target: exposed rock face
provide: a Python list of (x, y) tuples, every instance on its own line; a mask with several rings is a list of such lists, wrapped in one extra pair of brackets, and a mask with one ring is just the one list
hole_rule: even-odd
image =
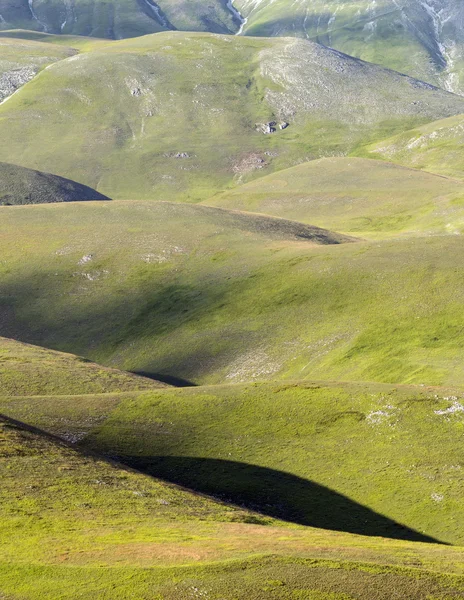
[(277, 124), (275, 121), (273, 121), (266, 123), (256, 124), (256, 131), (257, 131), (264, 134), (270, 134), (276, 132), (276, 128)]
[(23, 67), (4, 72), (0, 76), (0, 102), (2, 102), (17, 91), (20, 87), (32, 79), (36, 74), (36, 68), (29, 66)]

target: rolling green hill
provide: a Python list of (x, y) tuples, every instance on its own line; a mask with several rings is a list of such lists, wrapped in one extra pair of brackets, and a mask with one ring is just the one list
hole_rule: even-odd
[(15, 205), (62, 202), (93, 200), (108, 200), (108, 198), (86, 186), (61, 177), (5, 163), (0, 163), (0, 205)]
[(2, 395), (13, 396), (45, 395), (60, 394), (123, 392), (136, 390), (151, 389), (164, 386), (159, 382), (100, 366), (78, 357), (25, 344), (6, 338), (0, 338), (0, 387)]
[[(321, 529), (419, 541), (427, 538), (458, 545), (464, 544), (460, 439), (464, 407), (462, 390), (389, 385), (310, 382), (274, 382), (242, 385), (159, 390), (127, 394), (118, 401), (109, 403), (105, 395), (93, 397), (93, 412), (100, 415), (100, 420), (89, 419), (87, 397), (4, 398), (0, 400), (0, 411), (77, 442), (79, 447), (108, 455), (154, 476), (183, 485), (234, 504), (254, 509), (267, 516)], [(350, 506), (346, 499), (350, 499), (357, 506)]]
[(464, 218), (464, 186), (458, 181), (376, 160), (343, 157), (339, 158), (326, 158), (309, 162), (272, 174), (218, 195), (208, 200), (207, 204), (226, 208), (253, 211), (310, 223), (364, 237), (390, 237), (394, 235), (426, 235), (439, 232), (451, 233)]
[(452, 118), (437, 121), (401, 134), (372, 145), (368, 148), (370, 156), (394, 161), (409, 166), (448, 176), (464, 179), (463, 155), (464, 129), (464, 117), (460, 115)]
[[(10, 600), (76, 599), (76, 589), (81, 598), (125, 599), (129, 598), (175, 600), (202, 597), (227, 600), (303, 598), (366, 600), (374, 595), (381, 599), (464, 598), (464, 578), (461, 561), (461, 550), (437, 545), (366, 537), (286, 525), (271, 518), (215, 501), (91, 455), (78, 453), (56, 439), (8, 418), (0, 417), (1, 516), (0, 593)], [(347, 509), (360, 512), (367, 521), (388, 525), (389, 520), (331, 492)]]
[(464, 112), (464, 99), (384, 69), (358, 61), (313, 43), (294, 39), (263, 39), (169, 32), (137, 39), (114, 42), (59, 62), (40, 74), (0, 108), (0, 136), (11, 140), (7, 147), (0, 147), (0, 159), (26, 167), (50, 172), (81, 182), (112, 198), (198, 200), (207, 198), (217, 191), (259, 175), (326, 155), (343, 155), (362, 145), (434, 119)]
[[(461, 268), (463, 249), (459, 235), (436, 235), (376, 241), (356, 241), (306, 226), (267, 217), (179, 203), (117, 201), (55, 204), (1, 208), (0, 231), (1, 272), (0, 333), (13, 338), (80, 355), (105, 365), (140, 373), (202, 383), (237, 382), (265, 379), (334, 379), (455, 385), (464, 382), (462, 363), (463, 330), (460, 298), (464, 285)], [(452, 232), (463, 230), (458, 218)]]

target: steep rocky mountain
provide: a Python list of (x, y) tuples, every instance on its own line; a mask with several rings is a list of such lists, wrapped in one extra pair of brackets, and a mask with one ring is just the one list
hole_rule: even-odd
[(464, 4), (459, 0), (365, 0), (361, 1), (323, 0), (303, 0), (290, 4), (285, 0), (237, 0), (236, 4), (246, 19), (243, 32), (248, 35), (280, 36), (293, 35), (308, 38), (366, 60), (377, 63), (442, 86), (451, 91), (464, 92)]
[(239, 20), (225, 0), (213, 0), (207, 3), (184, 0), (165, 0), (161, 2), (148, 0), (0, 0), (0, 29), (21, 28), (56, 34), (73, 34), (103, 38), (118, 39), (136, 36), (166, 30), (185, 30), (206, 31), (222, 33), (233, 33), (238, 30)]

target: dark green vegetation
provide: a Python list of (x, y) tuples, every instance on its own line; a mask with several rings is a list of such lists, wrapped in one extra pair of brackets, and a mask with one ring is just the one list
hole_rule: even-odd
[(0, 162), (0, 205), (15, 205), (92, 200), (108, 200), (108, 198), (86, 186), (57, 176)]
[(138, 36), (167, 30), (204, 31), (229, 34), (237, 31), (239, 27), (238, 21), (227, 7), (226, 0), (211, 0), (206, 3), (196, 0), (162, 0), (158, 2), (149, 0), (0, 0), (0, 29), (21, 28), (50, 34), (90, 36), (100, 38), (118, 39)]
[[(311, 159), (354, 151), (359, 147), (432, 120), (464, 112), (464, 99), (379, 67), (363, 63), (313, 43), (295, 39), (260, 39), (192, 33), (170, 32), (129, 40), (86, 46), (86, 51), (48, 67), (0, 107), (0, 137), (11, 141), (0, 149), (0, 160), (48, 172), (83, 183), (114, 199), (204, 200), (225, 187), (237, 185), (253, 177)], [(266, 135), (258, 128), (274, 121), (276, 132)]]

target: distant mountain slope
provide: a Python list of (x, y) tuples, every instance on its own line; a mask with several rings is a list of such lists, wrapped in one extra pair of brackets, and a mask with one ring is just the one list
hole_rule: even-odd
[(109, 199), (105, 196), (86, 186), (64, 178), (10, 164), (0, 162), (0, 205), (17, 205), (62, 202), (96, 200)]
[(7, 396), (26, 396), (58, 394), (56, 395), (114, 392), (123, 392), (135, 390), (152, 389), (164, 386), (159, 382), (116, 370), (106, 368), (72, 355), (56, 352), (27, 344), (23, 344), (14, 340), (0, 337), (0, 394)]
[(41, 70), (48, 65), (56, 61), (61, 60), (76, 54), (76, 50), (70, 47), (53, 45), (42, 41), (38, 42), (30, 40), (10, 38), (1, 36), (0, 30), (0, 104), (13, 94), (23, 85), (29, 81)]
[(308, 38), (371, 62), (377, 63), (442, 86), (452, 91), (464, 93), (464, 4), (459, 0), (333, 0), (306, 0), (290, 3), (285, 0), (236, 0), (235, 4), (247, 20), (243, 30), (246, 35), (275, 36), (296, 36)]
[[(145, 201), (105, 201), (1, 208), (0, 225), (0, 333), (5, 336), (80, 355), (105, 365), (168, 380), (199, 383), (240, 382), (279, 378), (357, 380), (445, 385), (464, 384), (464, 328), (460, 297), (464, 292), (464, 250), (460, 235), (436, 235), (344, 243), (321, 243), (318, 230), (295, 223), (194, 205)], [(455, 221), (449, 215), (454, 234), (464, 232), (459, 212)], [(333, 236), (326, 231), (326, 242)]]
[(393, 137), (369, 146), (369, 155), (374, 157), (393, 161), (405, 165), (464, 180), (464, 115), (459, 115), (454, 117), (430, 123), (399, 134)]
[(326, 158), (306, 163), (272, 174), (213, 197), (205, 203), (226, 208), (253, 211), (293, 219), (363, 236), (379, 236), (405, 234), (426, 234), (441, 232), (453, 233), (456, 224), (464, 218), (464, 185), (454, 180), (380, 161), (349, 157), (336, 158)]
[(52, 172), (83, 183), (113, 198), (198, 200), (207, 198), (217, 191), (262, 174), (326, 155), (342, 155), (361, 145), (431, 120), (464, 112), (464, 99), (385, 69), (356, 60), (308, 41), (293, 39), (264, 39), (170, 32), (119, 42), (109, 42), (107, 46), (72, 57), (48, 68), (0, 108), (0, 136), (11, 141), (0, 149), (0, 159), (31, 168)]
[(380, 64), (441, 86), (455, 92), (464, 93), (464, 6), (460, 0), (332, 0), (302, 0), (295, 2), (279, 0), (212, 0), (208, 3), (193, 0), (0, 0), (0, 29), (22, 28), (57, 34), (74, 34), (113, 39), (132, 37), (168, 30), (201, 31), (220, 33), (241, 33), (251, 36), (295, 36), (310, 39), (368, 61)]
[(207, 3), (195, 0), (68, 0), (0, 0), (0, 29), (23, 28), (58, 34), (70, 34), (115, 39), (134, 37), (166, 30), (182, 30), (205, 31), (221, 33), (233, 33), (239, 29), (238, 21), (229, 8), (226, 0), (211, 0)]

